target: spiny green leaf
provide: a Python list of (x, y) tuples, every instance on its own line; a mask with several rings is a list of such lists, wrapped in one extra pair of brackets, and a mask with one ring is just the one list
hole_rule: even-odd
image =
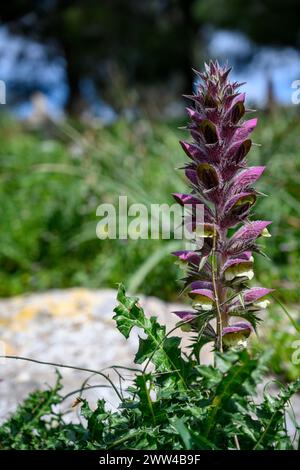
[(176, 371), (177, 379), (181, 383), (187, 388), (187, 384), (184, 377), (189, 364), (182, 360), (180, 346), (181, 339), (177, 337), (167, 337), (165, 326), (160, 325), (155, 317), (150, 318), (146, 317), (141, 307), (137, 305), (138, 299), (134, 297), (130, 297), (126, 296), (125, 289), (122, 283), (119, 287), (118, 296), (119, 304), (114, 310), (116, 314), (114, 317), (117, 323), (117, 327), (126, 338), (129, 336), (131, 329), (135, 326), (143, 330), (147, 338), (139, 338), (139, 348), (135, 358), (135, 362), (140, 364), (146, 360), (153, 362), (158, 372), (169, 372)]
[(138, 305), (138, 300), (136, 297), (132, 297), (126, 296), (125, 287), (121, 283), (118, 289), (117, 300), (119, 301), (119, 305), (114, 309), (115, 315), (113, 318), (116, 321), (117, 327), (127, 340), (133, 327), (136, 326), (142, 328), (147, 325), (148, 319), (145, 317), (143, 309)]

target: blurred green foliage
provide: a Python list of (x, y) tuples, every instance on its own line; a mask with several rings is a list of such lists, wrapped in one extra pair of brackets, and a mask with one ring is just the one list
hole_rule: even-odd
[[(31, 130), (9, 120), (2, 120), (0, 128), (1, 195), (0, 268), (0, 296), (8, 296), (23, 292), (78, 285), (93, 287), (114, 286), (118, 282), (123, 281), (134, 290), (171, 300), (177, 297), (179, 273), (169, 252), (182, 245), (178, 240), (99, 240), (96, 236), (96, 207), (103, 202), (117, 203), (119, 195), (127, 195), (129, 203), (172, 203), (171, 193), (187, 190), (182, 173), (176, 170), (186, 159), (178, 143), (178, 138), (185, 138), (185, 132), (176, 128), (186, 122), (184, 117), (181, 122), (164, 124), (141, 119), (133, 122), (119, 121), (110, 127), (94, 127), (75, 122), (51, 127), (44, 131)], [(296, 111), (282, 110), (271, 117), (261, 115), (258, 129), (254, 135), (254, 141), (263, 145), (252, 149), (249, 164), (266, 164), (267, 168), (257, 189), (270, 196), (259, 198), (255, 217), (273, 221), (271, 228), (272, 238), (265, 240), (265, 250), (271, 260), (256, 255), (257, 276), (255, 281), (276, 289), (281, 300), (298, 302), (300, 243), (300, 121)]]
[(297, 380), (300, 376), (300, 319), (298, 306), (292, 306), (287, 308), (275, 299), (272, 307), (264, 317), (263, 327), (259, 332), (252, 343), (252, 350), (256, 353), (262, 353), (268, 344), (269, 356), (268, 365), (270, 369), (280, 380), (287, 381)]

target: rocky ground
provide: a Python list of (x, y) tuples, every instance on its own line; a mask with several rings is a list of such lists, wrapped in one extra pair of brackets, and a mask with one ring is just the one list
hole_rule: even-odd
[[(116, 302), (116, 291), (111, 289), (89, 290), (82, 288), (75, 288), (66, 290), (55, 290), (37, 294), (26, 295), (0, 301), (0, 348), (8, 355), (17, 355), (44, 361), (98, 370), (107, 368), (106, 373), (119, 385), (119, 376), (109, 366), (115, 365), (134, 367), (132, 360), (138, 346), (138, 332), (135, 330), (127, 342), (118, 331), (112, 318)], [(55, 381), (55, 367), (12, 359), (0, 360), (0, 422), (4, 420), (26, 396), (32, 390), (53, 385)], [(92, 404), (103, 397), (110, 403), (112, 408), (116, 407), (118, 402), (111, 388), (102, 388), (107, 384), (103, 378), (90, 373), (66, 368), (60, 370), (63, 374), (64, 395), (80, 389), (86, 379), (86, 385), (102, 385), (102, 387), (91, 389), (84, 394)], [(140, 302), (148, 316), (155, 315), (170, 329), (176, 324), (176, 317), (170, 313), (183, 307), (177, 304), (166, 303), (156, 298), (140, 296)], [(125, 389), (132, 376), (133, 372), (121, 370)], [(210, 364), (212, 357), (208, 348), (202, 352), (202, 361)], [(298, 396), (293, 403), (300, 423), (300, 400)], [(65, 406), (68, 410), (78, 392), (65, 401)], [(70, 420), (78, 419), (75, 411), (68, 415)]]

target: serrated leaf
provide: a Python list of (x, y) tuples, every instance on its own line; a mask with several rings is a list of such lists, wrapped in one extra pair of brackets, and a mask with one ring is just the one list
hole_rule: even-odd
[(143, 309), (138, 305), (138, 300), (136, 297), (132, 297), (126, 296), (125, 288), (123, 284), (120, 284), (118, 289), (117, 300), (119, 301), (119, 305), (114, 309), (115, 315), (113, 318), (116, 322), (118, 330), (119, 330), (127, 340), (133, 327), (136, 326), (142, 328), (146, 326), (149, 320), (145, 317)]

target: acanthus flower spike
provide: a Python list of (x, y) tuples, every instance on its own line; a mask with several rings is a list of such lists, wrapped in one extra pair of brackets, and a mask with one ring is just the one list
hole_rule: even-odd
[[(246, 340), (256, 325), (254, 312), (267, 306), (268, 301), (265, 296), (272, 290), (260, 287), (251, 288), (246, 284), (254, 275), (254, 260), (251, 252), (261, 252), (256, 242), (259, 237), (270, 236), (267, 228), (271, 222), (259, 220), (255, 221), (250, 220), (252, 208), (261, 194), (253, 187), (265, 170), (264, 166), (247, 166), (247, 157), (252, 145), (251, 135), (257, 124), (257, 118), (245, 119), (247, 113), (245, 93), (238, 92), (241, 84), (229, 80), (230, 68), (222, 67), (216, 62), (206, 63), (204, 72), (195, 72), (199, 80), (194, 95), (186, 96), (191, 102), (187, 109), (190, 122), (186, 128), (191, 134), (192, 140), (179, 142), (190, 161), (183, 168), (191, 193), (174, 195), (175, 200), (182, 206), (190, 204), (192, 217), (188, 227), (194, 235), (195, 251), (190, 250), (173, 253), (186, 267), (186, 274), (183, 291), (192, 299), (194, 311), (174, 312), (182, 319), (189, 320), (189, 328), (204, 336), (207, 332), (207, 341), (215, 340), (215, 348), (220, 351), (226, 348), (244, 345)], [(198, 221), (194, 213), (199, 204), (203, 205), (204, 220)], [(246, 321), (230, 323), (233, 316), (241, 316)], [(210, 321), (216, 318), (216, 331), (214, 332)], [(232, 232), (235, 228), (235, 233), (229, 237)]]

